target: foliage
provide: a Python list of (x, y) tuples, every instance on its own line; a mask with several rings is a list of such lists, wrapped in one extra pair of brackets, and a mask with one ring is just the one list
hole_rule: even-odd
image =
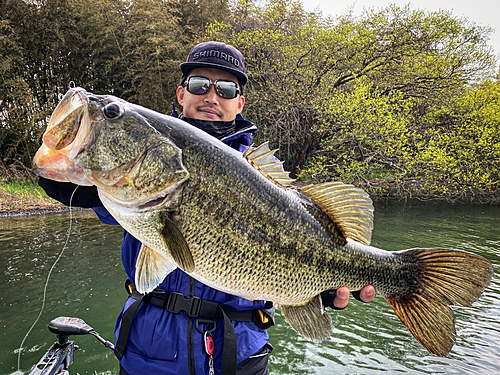
[[(406, 198), (430, 199), (435, 198), (457, 201), (477, 201), (498, 203), (500, 162), (500, 86), (490, 81), (467, 88), (462, 96), (454, 98), (446, 107), (436, 107), (417, 122), (413, 117), (414, 98), (403, 98), (401, 92), (383, 95), (360, 79), (351, 92), (335, 94), (328, 106), (322, 112), (325, 116), (317, 131), (321, 139), (319, 149), (302, 172), (301, 177), (321, 181), (334, 177), (363, 186), (373, 194), (380, 197), (389, 195)], [(423, 123), (427, 126), (415, 126)]]
[(404, 198), (496, 201), (499, 195), (498, 82), (499, 67), (487, 42), (492, 30), (445, 11), (429, 12), (391, 5), (381, 9), (366, 9), (359, 18), (349, 14), (326, 18), (319, 13), (306, 11), (298, 0), (145, 0), (3, 0), (0, 5), (0, 166), (6, 174), (21, 164), (29, 166), (51, 112), (71, 81), (96, 93), (109, 93), (163, 112), (168, 112), (179, 80), (179, 66), (193, 45), (202, 40), (221, 40), (233, 45), (244, 53), (250, 81), (246, 88), (245, 116), (260, 126), (256, 142), (267, 140), (280, 149), (279, 156), (293, 175), (305, 180), (320, 181), (338, 179), (361, 185), (377, 196), (393, 196)]
[[(207, 30), (208, 38), (219, 38), (238, 47), (244, 52), (251, 79), (247, 94), (247, 114), (260, 125), (264, 139), (272, 139), (281, 150), (280, 157), (286, 160), (286, 166), (302, 179), (320, 181), (339, 179), (363, 186), (376, 196), (460, 199), (473, 199), (479, 194), (456, 182), (447, 170), (446, 162), (430, 152), (427, 144), (435, 144), (435, 150), (440, 150), (432, 124), (434, 111), (440, 109), (459, 109), (468, 86), (481, 79), (491, 80), (495, 71), (495, 61), (487, 40), (490, 29), (480, 27), (464, 19), (453, 18), (449, 12), (426, 12), (392, 5), (380, 10), (369, 9), (359, 18), (348, 15), (326, 20), (313, 13), (304, 13), (299, 2), (276, 0), (261, 8), (250, 2), (239, 2), (234, 18), (225, 24), (220, 23)], [(475, 152), (464, 153), (464, 146), (474, 140), (463, 139), (455, 143), (454, 155), (465, 157), (456, 161), (464, 170), (471, 167), (465, 163)], [(479, 179), (472, 184), (486, 195), (492, 191), (479, 189)], [(478, 116), (470, 121), (482, 124)], [(496, 159), (489, 152), (489, 162)]]
[(485, 41), (490, 29), (478, 27), (466, 20), (456, 19), (446, 12), (429, 13), (393, 6), (377, 11), (369, 10), (358, 19), (350, 15), (324, 20), (318, 14), (305, 12), (298, 1), (271, 0), (265, 7), (259, 7), (250, 2), (239, 2), (234, 13), (234, 18), (207, 31), (207, 38), (219, 38), (238, 47), (244, 52), (251, 80), (247, 94), (247, 114), (261, 126), (263, 138), (273, 139), (282, 150), (280, 156), (288, 161), (287, 165), (296, 174), (302, 169), (306, 160), (319, 149), (319, 134), (313, 131), (325, 116), (321, 109), (328, 108), (334, 94), (351, 91), (355, 81), (362, 77), (367, 77), (378, 94), (390, 96), (395, 91), (406, 97), (421, 98), (413, 103), (413, 113), (418, 113), (461, 93), (467, 83), (493, 74), (494, 58)]
[[(18, 160), (29, 166), (51, 113), (71, 82), (94, 92), (104, 94), (109, 93), (146, 106), (155, 110), (166, 112), (174, 98), (179, 76), (178, 66), (184, 59), (195, 40), (187, 38), (179, 24), (191, 30), (193, 39), (203, 32), (200, 24), (190, 26), (185, 19), (181, 20), (177, 7), (184, 0), (91, 0), (83, 2), (78, 0), (5, 0), (0, 3), (0, 147), (1, 163), (7, 166)], [(198, 11), (202, 5), (212, 8), (216, 3), (223, 9), (228, 9), (225, 1), (207, 1), (193, 2), (192, 11)], [(209, 22), (208, 9), (203, 9), (207, 16), (204, 22)]]
[[(11, 164), (16, 160), (21, 160), (25, 165), (29, 165), (40, 141), (41, 135), (46, 126), (47, 119), (71, 81), (81, 84), (91, 89), (109, 91), (116, 71), (114, 64), (116, 60), (110, 57), (110, 45), (117, 46), (113, 35), (109, 35), (107, 39), (103, 37), (110, 25), (106, 17), (112, 9), (110, 3), (95, 0), (83, 3), (72, 0), (51, 0), (27, 3), (21, 0), (6, 0), (0, 4), (0, 13), (4, 16), (2, 21), (7, 27), (2, 30), (7, 39), (11, 40), (16, 45), (14, 57), (19, 62), (1, 76), (0, 91), (2, 95), (0, 99), (2, 162), (7, 165)], [(107, 55), (99, 59), (95, 55), (103, 50)], [(2, 67), (6, 66), (5, 62), (9, 57), (2, 60)]]
[(414, 100), (410, 98), (405, 98), (398, 90), (385, 95), (380, 89), (375, 88), (366, 78), (359, 78), (349, 92), (343, 92), (339, 89), (323, 107), (318, 109), (323, 116), (314, 130), (319, 135), (319, 150), (315, 152), (308, 168), (303, 169), (301, 176), (318, 181), (327, 180), (334, 176), (342, 176), (343, 180), (359, 183), (364, 180), (381, 179), (402, 179), (407, 173), (407, 165), (414, 157), (415, 152), (412, 148), (412, 141), (415, 137), (415, 131), (411, 125), (411, 111)]
[(178, 19), (174, 14), (174, 7), (172, 3), (155, 0), (136, 0), (127, 8), (126, 19), (127, 27), (124, 33), (125, 38), (122, 43), (121, 50), (123, 54), (122, 60), (126, 62), (127, 67), (124, 71), (125, 88), (123, 96), (129, 100), (162, 112), (167, 112), (170, 104), (174, 99), (174, 93), (178, 83), (178, 67), (189, 51), (189, 40), (184, 38), (182, 32), (177, 26)]
[(418, 171), (425, 183), (425, 191), (428, 195), (441, 196), (460, 200), (499, 201), (500, 193), (500, 85), (491, 81), (469, 87), (463, 96), (454, 98), (447, 107), (436, 108), (428, 114), (427, 119), (428, 127), (424, 129), (418, 143), (420, 148), (419, 159), (415, 160), (413, 168)]

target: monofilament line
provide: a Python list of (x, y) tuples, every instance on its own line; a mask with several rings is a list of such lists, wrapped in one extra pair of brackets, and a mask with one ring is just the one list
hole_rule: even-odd
[(46, 293), (49, 280), (52, 272), (58, 262), (62, 256), (64, 252), (67, 247), (69, 241), (72, 228), (72, 200), (75, 193), (79, 186), (77, 185), (70, 197), (69, 206), (69, 228), (68, 228), (66, 240), (58, 256), (54, 262), (48, 273), (45, 283), (43, 292), (42, 303), (39, 313), (37, 317), (27, 332), (22, 341), (18, 350), (18, 367), (17, 371), (20, 372), (20, 367), (21, 355), (25, 341), (30, 333), (34, 327), (38, 322), (43, 312), (45, 304), (46, 298)]

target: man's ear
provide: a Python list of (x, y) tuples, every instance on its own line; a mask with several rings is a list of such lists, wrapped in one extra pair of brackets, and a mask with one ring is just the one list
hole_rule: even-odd
[(176, 91), (176, 93), (177, 99), (180, 105), (183, 106), (184, 90), (185, 89), (181, 86), (179, 86)]
[(243, 96), (239, 96), (238, 107), (238, 113), (242, 113), (241, 112), (244, 106), (245, 101), (245, 97)]

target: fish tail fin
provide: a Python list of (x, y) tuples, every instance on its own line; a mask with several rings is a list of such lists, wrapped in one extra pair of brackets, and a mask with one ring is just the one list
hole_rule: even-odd
[(482, 257), (468, 252), (446, 249), (411, 249), (399, 252), (400, 254), (411, 257), (421, 265), (417, 287), (413, 292), (402, 295), (385, 296), (386, 300), (406, 327), (421, 344), (426, 349), (432, 354), (443, 356), (447, 354), (455, 343), (456, 335), (454, 323), (454, 314), (450, 306), (469, 306), (479, 297), (492, 278), (493, 270), (491, 263)]
[(280, 305), (279, 307), (282, 314), (285, 319), (296, 332), (305, 338), (317, 343), (330, 336), (333, 330), (331, 318), (325, 310), (320, 296), (318, 295), (303, 305), (298, 306), (284, 305)]

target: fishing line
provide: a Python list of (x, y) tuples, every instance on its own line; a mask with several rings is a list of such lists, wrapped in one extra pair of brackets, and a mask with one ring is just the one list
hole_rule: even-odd
[(18, 367), (17, 371), (20, 372), (20, 365), (22, 349), (26, 339), (34, 327), (38, 322), (43, 312), (45, 304), (46, 298), (46, 293), (49, 280), (52, 272), (58, 262), (62, 256), (64, 252), (67, 247), (69, 241), (72, 228), (72, 203), (73, 197), (76, 191), (80, 185), (77, 185), (70, 197), (69, 206), (69, 227), (67, 233), (67, 237), (65, 242), (58, 256), (54, 262), (48, 273), (45, 283), (43, 292), (42, 305), (38, 315), (34, 322), (29, 329), (23, 339), (18, 350)]

